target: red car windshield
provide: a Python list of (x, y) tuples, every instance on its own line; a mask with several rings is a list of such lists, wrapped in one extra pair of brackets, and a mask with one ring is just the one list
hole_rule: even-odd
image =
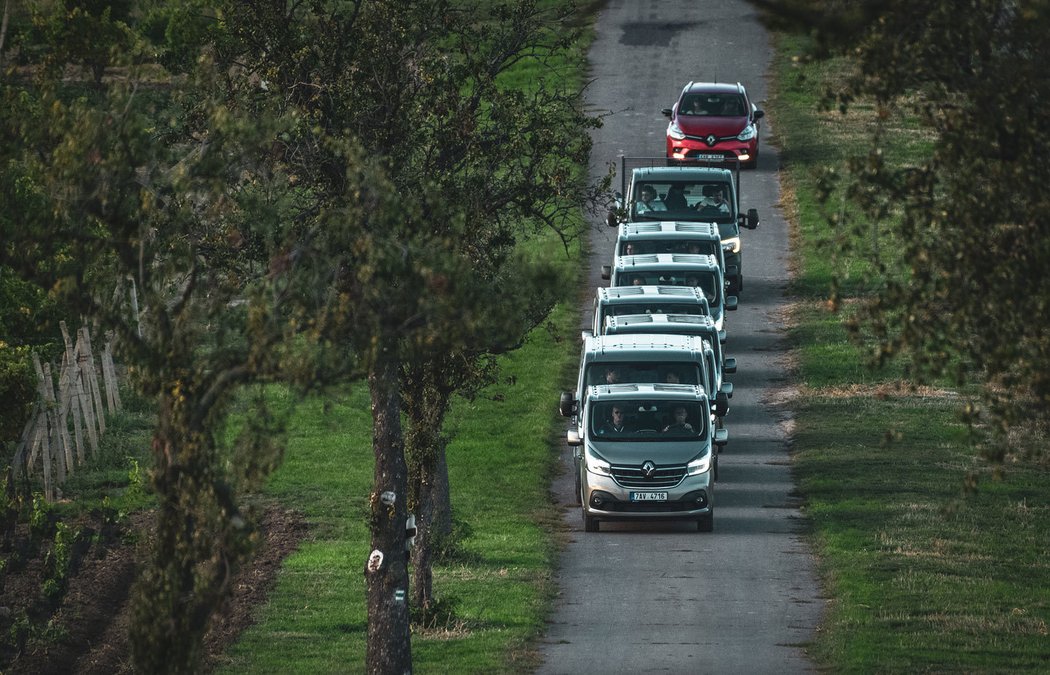
[(735, 93), (699, 93), (697, 94), (688, 94), (683, 97), (678, 109), (678, 114), (693, 116), (741, 117), (747, 115), (746, 101), (743, 96)]

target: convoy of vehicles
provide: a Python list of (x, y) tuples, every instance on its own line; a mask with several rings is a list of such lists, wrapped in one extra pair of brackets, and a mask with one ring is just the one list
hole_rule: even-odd
[(736, 310), (743, 283), (741, 228), (754, 229), (759, 225), (757, 210), (740, 211), (740, 164), (755, 166), (758, 150), (758, 121), (764, 114), (751, 103), (742, 85), (688, 83), (673, 108), (664, 110), (669, 119), (666, 158), (621, 158), (621, 187), (607, 222), (619, 228), (612, 265), (602, 265), (602, 276), (611, 286), (596, 289), (592, 325), (584, 333), (576, 390), (562, 393), (558, 411), (571, 420), (566, 440), (573, 449), (576, 499), (581, 508), (585, 532), (598, 532), (601, 521), (667, 519), (696, 521), (698, 531), (713, 531), (718, 454), (729, 441), (724, 422), (734, 387), (724, 377), (737, 371), (736, 359), (725, 357), (725, 311)]

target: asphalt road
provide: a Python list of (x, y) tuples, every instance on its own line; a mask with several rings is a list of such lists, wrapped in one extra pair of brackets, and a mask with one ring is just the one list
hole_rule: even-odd
[[(727, 421), (731, 441), (720, 457), (713, 534), (696, 533), (695, 523), (601, 523), (601, 532), (586, 534), (573, 495), (571, 454), (565, 446), (562, 458), (566, 471), (552, 486), (572, 533), (559, 570), (560, 600), (542, 647), (541, 673), (784, 673), (813, 671), (803, 646), (812, 637), (823, 607), (811, 557), (802, 536), (787, 447), (790, 412), (771, 403), (777, 390), (791, 385), (783, 364), (782, 318), (788, 246), (788, 228), (779, 210), (778, 159), (773, 145), (775, 112), (766, 108), (766, 76), (772, 54), (768, 37), (752, 6), (741, 0), (610, 0), (599, 15), (596, 40), (590, 54), (592, 81), (586, 97), (592, 112), (608, 115), (604, 127), (595, 133), (591, 174), (600, 175), (620, 156), (662, 156), (666, 121), (659, 110), (674, 103), (683, 85), (690, 80), (741, 81), (759, 107), (766, 109), (758, 169), (741, 173), (742, 209), (758, 208), (762, 221), (758, 230), (743, 230), (745, 286), (738, 312), (727, 314), (727, 355), (738, 358), (735, 391)], [(611, 259), (615, 231), (596, 222), (592, 233), (591, 284), (600, 286), (599, 266)], [(581, 310), (581, 327), (589, 324), (590, 299)]]

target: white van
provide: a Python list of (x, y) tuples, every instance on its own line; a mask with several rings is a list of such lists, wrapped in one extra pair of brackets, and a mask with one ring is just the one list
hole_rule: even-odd
[(615, 250), (615, 256), (661, 253), (673, 253), (711, 255), (715, 257), (723, 271), (725, 279), (735, 278), (738, 273), (736, 269), (727, 270), (724, 251), (719, 228), (716, 223), (706, 222), (658, 221), (660, 222), (626, 222), (620, 224)]
[(605, 332), (603, 328), (608, 317), (626, 314), (672, 314), (710, 316), (710, 309), (707, 299), (702, 290), (696, 287), (631, 285), (596, 289), (594, 301), (594, 312), (590, 334), (599, 335)]
[(725, 277), (715, 257), (708, 255), (672, 254), (661, 253), (615, 257), (612, 267), (602, 267), (602, 278), (610, 280), (610, 286), (653, 285), (699, 287), (708, 299), (710, 313), (721, 331), (724, 324), (724, 312), (736, 310), (738, 302), (736, 296), (727, 296), (725, 292)]

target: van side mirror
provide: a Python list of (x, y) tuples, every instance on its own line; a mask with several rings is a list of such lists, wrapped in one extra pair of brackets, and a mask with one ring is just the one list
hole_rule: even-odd
[(747, 213), (745, 226), (749, 229), (756, 229), (760, 223), (758, 214), (757, 209), (751, 208), (753, 209), (748, 209)]
[(601, 278), (604, 280), (611, 280), (611, 265), (601, 265)]
[(714, 444), (719, 447), (725, 446), (728, 442), (729, 438), (729, 434), (728, 430), (724, 428), (720, 428), (715, 430), (714, 439)]
[(722, 393), (726, 395), (727, 399), (732, 398), (734, 389), (733, 383), (728, 381), (723, 381), (723, 382), (718, 393)]
[(737, 371), (737, 362), (735, 357), (724, 358), (723, 367), (723, 373), (728, 374), (735, 374)]
[(559, 405), (559, 412), (562, 417), (572, 417), (577, 411), (578, 407), (576, 399), (573, 391), (563, 391), (560, 396)]
[(718, 331), (718, 338), (720, 343), (724, 344), (727, 339), (727, 332), (724, 328)]
[(737, 310), (739, 301), (737, 296), (726, 296), (724, 305), (726, 311), (733, 311)]
[(714, 414), (718, 417), (723, 417), (728, 414), (729, 405), (728, 398), (725, 393), (720, 391), (716, 395), (712, 407)]
[(660, 112), (666, 117), (670, 118), (672, 114), (672, 109), (670, 108), (665, 108)]
[(764, 117), (764, 111), (760, 109), (756, 109), (753, 114), (753, 118), (754, 120), (758, 120)]
[(582, 445), (582, 440), (578, 428), (568, 429), (566, 435), (567, 445), (575, 447)]

